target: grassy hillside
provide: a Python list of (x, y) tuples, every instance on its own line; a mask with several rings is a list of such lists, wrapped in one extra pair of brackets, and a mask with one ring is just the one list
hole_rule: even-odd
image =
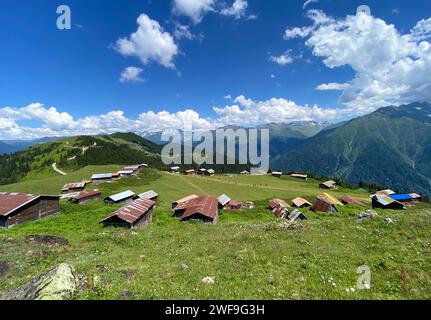
[[(87, 288), (77, 299), (324, 299), (431, 299), (431, 294), (431, 218), (431, 206), (425, 205), (404, 212), (380, 211), (377, 219), (358, 224), (355, 217), (361, 208), (345, 207), (339, 215), (317, 214), (304, 210), (310, 220), (304, 223), (301, 229), (279, 231), (275, 226), (280, 223), (266, 207), (267, 200), (276, 197), (288, 200), (301, 196), (311, 199), (322, 191), (317, 188), (317, 181), (302, 182), (286, 177), (279, 179), (270, 177), (242, 176), (190, 177), (174, 175), (149, 169), (136, 178), (123, 179), (114, 183), (99, 185), (104, 196), (128, 189), (138, 192), (154, 189), (160, 196), (153, 223), (142, 230), (103, 229), (98, 222), (117, 207), (105, 206), (101, 200), (80, 206), (62, 203), (60, 216), (29, 223), (9, 230), (0, 230), (0, 257), (10, 265), (10, 272), (0, 280), (0, 294), (25, 282), (30, 278), (62, 262), (70, 263), (89, 279)], [(192, 193), (217, 195), (225, 193), (238, 200), (254, 201), (258, 207), (254, 210), (232, 213), (222, 213), (218, 224), (214, 226), (197, 223), (181, 223), (171, 217), (170, 202)], [(8, 186), (0, 186), (0, 191), (13, 191), (53, 193), (63, 185), (65, 177), (56, 176), (43, 180), (31, 180)], [(27, 243), (26, 236), (35, 234), (55, 235), (68, 239), (70, 243), (67, 247), (46, 246)], [(364, 263), (372, 269), (372, 290), (347, 292), (347, 288), (356, 287), (357, 277), (356, 268)], [(86, 179), (91, 172), (102, 172), (115, 167), (88, 167), (73, 173), (74, 180)], [(358, 190), (342, 189), (331, 193), (337, 196), (347, 194), (369, 203), (368, 193)], [(216, 285), (205, 285), (200, 280), (208, 275), (216, 278)], [(407, 271), (408, 281), (400, 275), (401, 266)], [(388, 216), (397, 221), (389, 225), (383, 220)]]
[(0, 185), (9, 184), (36, 178), (44, 178), (59, 175), (51, 168), (54, 163), (64, 172), (72, 172), (90, 165), (102, 165), (146, 163), (153, 167), (164, 168), (160, 159), (160, 146), (159, 146), (132, 133), (118, 133), (118, 134), (98, 136), (80, 136), (60, 139), (55, 141), (36, 145), (22, 151), (8, 155), (0, 156)]
[(426, 114), (431, 112), (431, 106), (426, 104), (415, 104), (398, 108), (384, 108), (370, 115), (353, 120), (339, 127), (330, 130), (326, 130), (289, 151), (281, 154), (273, 159), (272, 165), (288, 170), (295, 170), (336, 177), (351, 183), (365, 182), (383, 185), (404, 192), (416, 192), (431, 196), (431, 168), (430, 164), (431, 154), (431, 118)]

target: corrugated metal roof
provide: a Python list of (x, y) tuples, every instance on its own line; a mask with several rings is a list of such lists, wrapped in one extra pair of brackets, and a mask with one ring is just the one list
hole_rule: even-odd
[(91, 178), (93, 180), (105, 179), (109, 179), (113, 177), (112, 173), (107, 173), (103, 174), (93, 174)]
[(240, 207), (243, 205), (239, 202), (234, 200), (230, 200), (232, 201), (229, 201), (228, 206), (235, 207)]
[(287, 208), (286, 208), (282, 206), (279, 206), (273, 209), (273, 213), (279, 218), (284, 218), (290, 213)]
[(214, 219), (218, 216), (218, 201), (216, 198), (208, 196), (202, 196), (189, 201), (186, 210), (180, 220), (184, 220), (196, 214), (200, 214), (209, 218)]
[(156, 203), (154, 201), (146, 199), (137, 199), (130, 204), (116, 211), (100, 222), (106, 221), (115, 216), (131, 224), (135, 223), (137, 221), (146, 214), (153, 208)]
[(407, 194), (392, 194), (394, 195), (389, 195), (390, 198), (396, 200), (396, 201), (400, 201), (413, 200), (413, 197), (411, 195)]
[(343, 203), (341, 202), (333, 196), (329, 194), (325, 193), (324, 193), (318, 197), (322, 199), (323, 199), (332, 204), (335, 205), (343, 206)]
[(80, 189), (85, 188), (86, 184), (86, 182), (81, 182), (77, 183), (68, 183), (64, 185), (62, 190), (65, 191), (72, 189)]
[(101, 191), (97, 189), (93, 190), (91, 190), (80, 192), (75, 196), (71, 199), (78, 201), (91, 197), (99, 195), (101, 195)]
[(342, 198), (341, 196), (341, 201), (345, 204), (354, 206), (363, 205), (361, 202), (355, 199), (351, 198), (347, 196), (343, 196)]
[[(188, 196), (178, 200), (174, 202), (173, 201), (173, 205), (177, 205), (178, 206), (183, 204), (191, 200), (199, 197), (200, 196), (194, 194), (189, 196)], [(178, 210), (177, 208), (174, 209)]]
[(209, 169), (208, 168), (207, 173), (211, 174), (215, 174), (215, 170), (211, 169)]
[(396, 201), (388, 196), (376, 194), (373, 198), (378, 202), (383, 205), (386, 206)]
[(132, 191), (128, 190), (108, 197), (106, 198), (109, 199), (115, 202), (117, 202), (128, 199), (135, 196), (135, 193)]
[(157, 198), (159, 196), (155, 191), (151, 190), (140, 194), (139, 195), (138, 197), (142, 199), (150, 199)]
[(323, 185), (329, 188), (332, 188), (336, 186), (336, 182), (332, 180), (328, 180), (330, 181), (326, 181), (320, 184)]
[(9, 193), (3, 192), (1, 193), (0, 194), (0, 216), (6, 216), (16, 210), (28, 203), (29, 203), (40, 197), (41, 196), (29, 194), (15, 193)]
[(118, 171), (118, 174), (121, 175), (131, 175), (136, 171), (132, 170), (121, 170), (123, 171)]
[(305, 199), (299, 197), (292, 200), (293, 205), (299, 208), (303, 207), (304, 206), (312, 206), (312, 204), (308, 201)]
[(387, 190), (381, 190), (376, 192), (377, 195), (384, 195), (388, 196), (394, 194), (396, 194), (396, 192), (390, 189), (385, 189)]
[(228, 204), (232, 199), (226, 195), (224, 194), (222, 195), (217, 198), (220, 205), (224, 206)]
[(288, 217), (288, 219), (292, 221), (296, 221), (298, 219), (304, 220), (308, 220), (308, 219), (303, 213), (298, 210), (294, 210)]
[(304, 174), (298, 174), (294, 173), (294, 174), (289, 175), (294, 178), (308, 179), (308, 175)]
[(316, 212), (338, 212), (335, 205), (328, 201), (319, 197), (317, 197), (315, 202), (312, 207), (312, 210)]
[(268, 206), (272, 209), (276, 208), (280, 206), (286, 208), (290, 207), (288, 203), (286, 201), (279, 199), (273, 199), (268, 202)]

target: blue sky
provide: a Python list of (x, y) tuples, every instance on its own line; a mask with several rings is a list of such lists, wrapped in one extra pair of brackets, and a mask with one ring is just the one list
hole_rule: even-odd
[[(197, 126), (208, 127), (230, 124), (254, 125), (263, 122), (305, 120), (336, 121), (370, 112), (386, 104), (397, 104), (430, 99), (426, 83), (430, 83), (431, 51), (428, 47), (431, 27), (431, 3), (427, 0), (360, 1), (328, 0), (312, 1), (304, 8), (304, 0), (174, 0), (170, 1), (126, 0), (57, 1), (5, 0), (0, 3), (1, 36), (3, 47), (0, 51), (0, 138), (30, 138), (48, 135), (107, 132), (119, 129), (144, 130), (160, 130), (172, 123), (176, 127), (185, 119), (192, 119)], [(57, 7), (64, 3), (71, 8), (72, 30), (57, 30)], [(138, 30), (137, 17), (145, 17), (151, 29), (142, 24), (143, 34), (135, 44), (129, 37)], [(373, 13), (370, 19), (357, 17), (357, 6), (367, 4)], [(367, 25), (366, 36), (344, 30), (362, 22)], [(126, 40), (125, 45), (136, 44), (142, 48), (129, 54), (119, 43), (119, 39)], [(132, 74), (121, 82), (121, 75), (127, 67)], [(408, 51), (400, 55), (391, 53), (407, 47)], [(332, 39), (325, 34), (324, 28), (335, 33)], [(382, 44), (379, 34), (390, 40)], [(412, 69), (405, 70), (405, 63)], [(348, 16), (358, 18), (349, 21)], [(410, 60), (418, 66), (410, 66)]]

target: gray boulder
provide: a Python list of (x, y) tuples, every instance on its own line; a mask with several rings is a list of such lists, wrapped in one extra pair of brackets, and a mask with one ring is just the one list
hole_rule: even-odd
[(372, 210), (366, 210), (366, 211), (361, 213), (357, 216), (358, 222), (360, 222), (378, 217), (378, 213), (376, 211)]
[(77, 292), (80, 285), (80, 280), (73, 267), (67, 264), (60, 264), (59, 266), (41, 275), (34, 278), (27, 283), (18, 288), (15, 289), (6, 294), (2, 299), (5, 300), (67, 300), (72, 298)]

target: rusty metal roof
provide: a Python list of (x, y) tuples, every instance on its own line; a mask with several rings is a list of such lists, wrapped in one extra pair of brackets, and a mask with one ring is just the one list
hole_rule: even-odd
[(24, 206), (40, 198), (48, 198), (60, 200), (60, 196), (42, 195), (25, 194), (21, 193), (0, 192), (0, 216), (6, 216), (10, 214)]
[(115, 216), (129, 223), (133, 224), (146, 214), (154, 207), (156, 203), (154, 201), (146, 199), (137, 199), (128, 205), (116, 211), (100, 222), (106, 221)]
[(41, 197), (37, 195), (17, 193), (11, 193), (1, 192), (0, 195), (0, 216), (6, 216), (24, 205), (33, 201), (39, 197)]
[(308, 201), (305, 199), (298, 197), (293, 200), (292, 201), (293, 205), (299, 208), (303, 207), (304, 206), (312, 206), (312, 204)]
[(285, 218), (290, 213), (288, 209), (282, 206), (277, 206), (273, 211), (274, 214), (279, 218)]
[(229, 201), (228, 206), (235, 207), (241, 207), (242, 205), (242, 203), (234, 200), (230, 200), (232, 201)]
[(318, 212), (338, 212), (335, 205), (329, 202), (324, 199), (317, 197), (316, 202), (313, 204), (312, 209), (313, 211)]
[[(189, 196), (188, 196), (178, 200), (172, 203), (175, 205), (176, 204), (178, 206), (183, 205), (187, 202), (191, 200), (199, 197), (200, 196), (194, 194)], [(174, 209), (178, 210), (177, 208)]]
[(209, 218), (214, 219), (218, 216), (218, 202), (217, 198), (212, 197), (208, 196), (202, 196), (197, 198), (190, 200), (187, 204), (186, 210), (181, 218), (183, 220), (188, 218), (196, 214), (200, 214)]
[(72, 189), (80, 189), (85, 188), (86, 184), (86, 182), (81, 182), (77, 183), (68, 183), (64, 185), (62, 190), (65, 191)]
[(268, 202), (268, 207), (272, 209), (276, 208), (280, 206), (287, 208), (291, 206), (285, 201), (280, 199), (273, 199)]
[(355, 199), (351, 198), (347, 196), (343, 196), (342, 198), (341, 196), (341, 201), (345, 204), (354, 206), (363, 205), (361, 202)]
[(91, 190), (80, 192), (75, 196), (71, 198), (74, 200), (76, 200), (78, 201), (91, 197), (98, 195), (101, 195), (101, 191), (97, 189), (93, 190)]

